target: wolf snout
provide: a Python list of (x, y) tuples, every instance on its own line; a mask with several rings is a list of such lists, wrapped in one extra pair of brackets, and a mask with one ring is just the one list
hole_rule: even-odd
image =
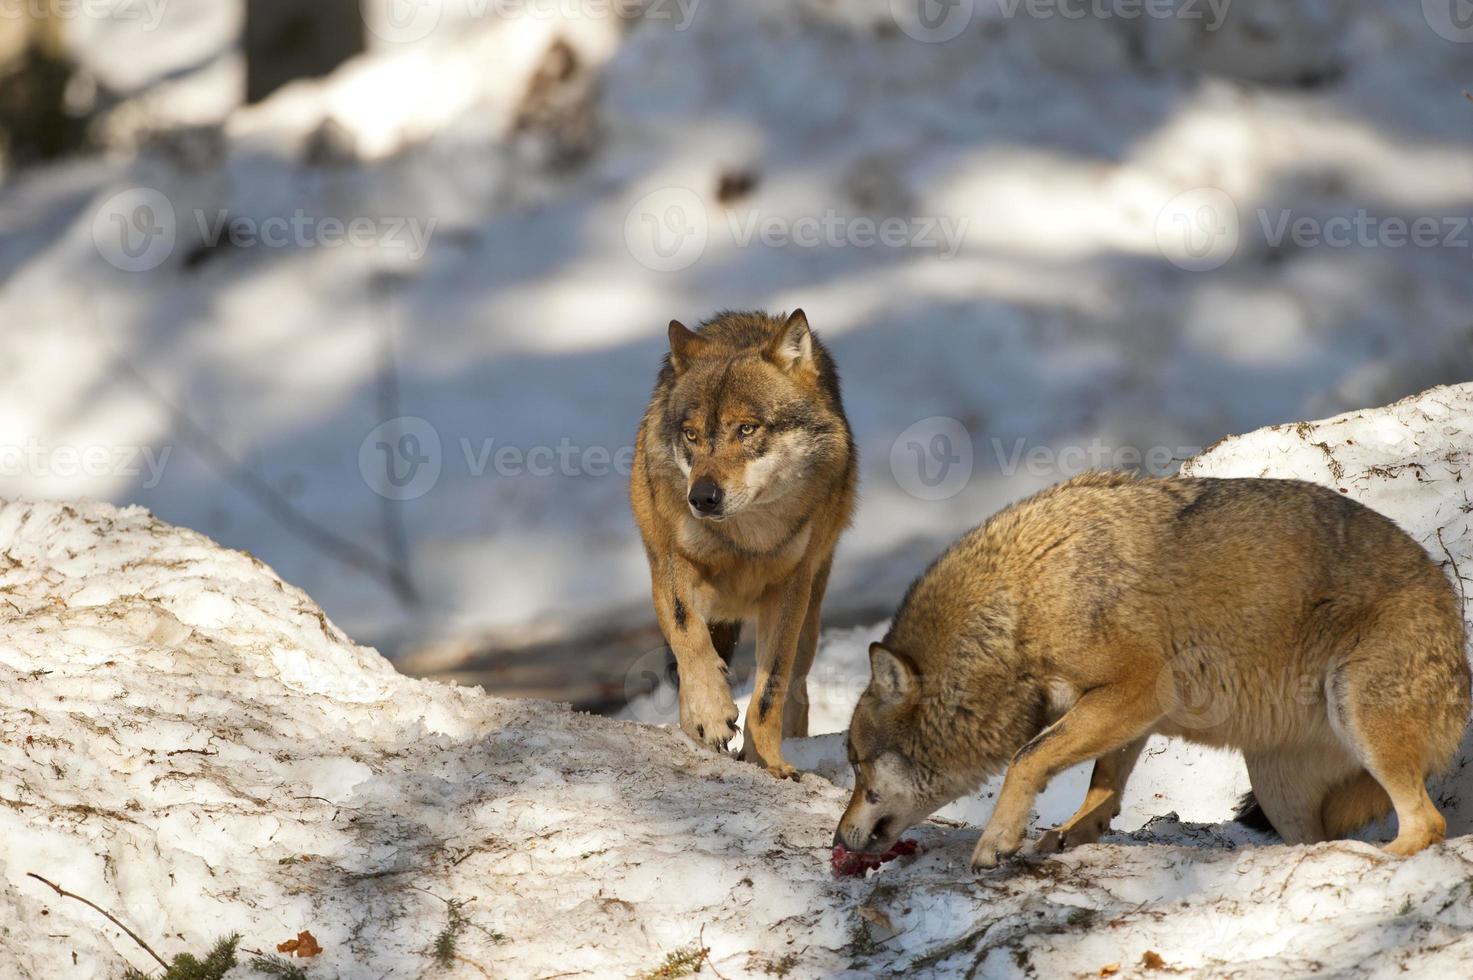
[(889, 843), (886, 838), (889, 828), (890, 821), (888, 817), (882, 817), (868, 830), (841, 822), (834, 835), (833, 846), (837, 847), (841, 846), (849, 851), (864, 853), (879, 853), (884, 851)]
[(691, 507), (699, 514), (705, 516), (713, 516), (719, 514), (722, 508), (724, 498), (724, 494), (720, 486), (712, 478), (704, 477), (695, 482), (690, 488), (688, 494), (688, 501)]

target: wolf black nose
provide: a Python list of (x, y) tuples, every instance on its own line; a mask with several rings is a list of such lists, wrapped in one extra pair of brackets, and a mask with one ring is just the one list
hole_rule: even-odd
[(691, 506), (701, 514), (708, 515), (717, 513), (721, 508), (723, 497), (723, 492), (717, 483), (709, 478), (700, 478), (691, 488), (688, 495), (688, 500)]

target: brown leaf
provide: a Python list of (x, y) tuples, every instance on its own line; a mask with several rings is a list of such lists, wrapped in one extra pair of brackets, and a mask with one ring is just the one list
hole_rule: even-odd
[(1141, 965), (1145, 968), (1151, 970), (1165, 969), (1166, 965), (1164, 959), (1156, 952), (1152, 950), (1147, 950), (1142, 957)]
[(322, 953), (323, 949), (311, 933), (304, 930), (297, 937), (278, 944), (276, 948), (279, 952), (304, 958), (318, 955)]
[(1117, 962), (1102, 967), (1099, 972), (1100, 977), (1107, 977), (1112, 976), (1119, 972), (1121, 965)]

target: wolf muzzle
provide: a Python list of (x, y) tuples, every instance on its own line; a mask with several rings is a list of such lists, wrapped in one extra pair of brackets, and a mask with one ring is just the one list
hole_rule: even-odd
[(720, 514), (724, 499), (724, 494), (720, 486), (712, 479), (708, 477), (702, 477), (693, 484), (688, 493), (688, 501), (691, 507), (703, 516), (714, 516)]

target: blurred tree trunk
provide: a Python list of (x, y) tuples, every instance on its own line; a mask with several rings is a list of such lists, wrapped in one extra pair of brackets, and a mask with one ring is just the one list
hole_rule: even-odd
[(11, 164), (22, 165), (54, 158), (78, 149), (85, 141), (85, 120), (67, 113), (65, 95), (74, 68), (67, 54), (63, 31), (64, 19), (52, 13), (58, 0), (20, 4), (12, 16), (0, 17), (0, 158)]
[(325, 75), (350, 58), (365, 51), (365, 27), (359, 0), (247, 0), (244, 47), (247, 65), (247, 101), (255, 103), (291, 80)]

